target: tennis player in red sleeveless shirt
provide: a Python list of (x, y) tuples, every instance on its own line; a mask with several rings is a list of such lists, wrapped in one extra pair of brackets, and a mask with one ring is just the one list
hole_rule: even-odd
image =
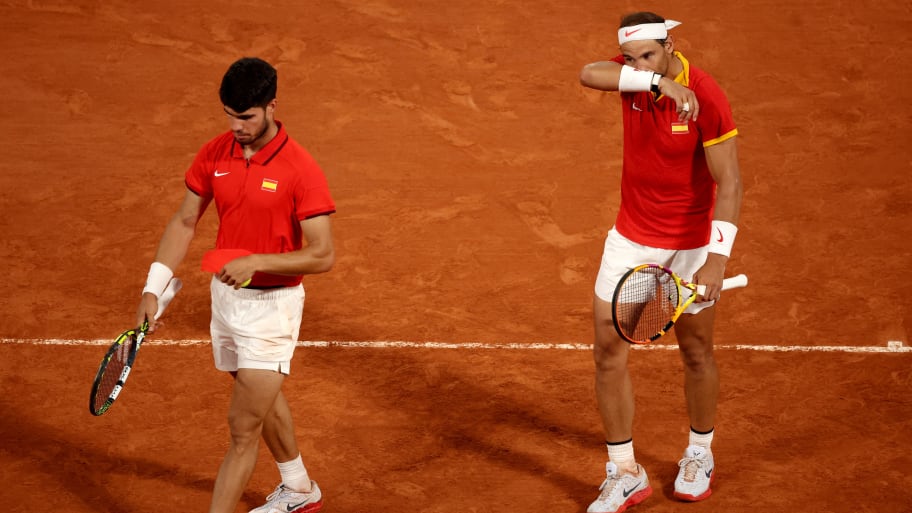
[(616, 222), (606, 239), (594, 295), (596, 393), (608, 449), (607, 475), (588, 513), (615, 513), (645, 500), (652, 492), (645, 469), (636, 461), (633, 445), (634, 396), (628, 367), (629, 347), (615, 332), (611, 320), (611, 296), (621, 275), (638, 264), (654, 262), (670, 267), (686, 280), (706, 286), (705, 294), (687, 309), (674, 327), (684, 367), (685, 393), (690, 424), (689, 435), (675, 483), (674, 496), (683, 501), (697, 501), (709, 497), (715, 468), (711, 447), (720, 379), (713, 354), (714, 301), (719, 299), (724, 272), (737, 231), (742, 189), (736, 146), (737, 131), (726, 95), (707, 73), (692, 65), (675, 47), (674, 39), (667, 31), (680, 24), (648, 11), (624, 16), (617, 34), (621, 53), (612, 60), (590, 63), (581, 70), (581, 84), (600, 91), (620, 91), (624, 131), (621, 203)]
[(181, 205), (166, 227), (148, 276), (136, 320), (148, 320), (154, 330), (157, 300), (186, 254), (200, 219), (213, 201), (220, 221), (215, 248), (245, 250), (253, 254), (229, 261), (210, 281), (212, 312), (210, 328), (215, 366), (235, 377), (229, 413), (230, 444), (215, 481), (209, 513), (233, 513), (256, 464), (259, 439), (263, 437), (278, 466), (281, 482), (254, 513), (314, 513), (322, 508), (322, 492), (308, 474), (297, 446), (291, 412), (280, 387), (289, 369), (301, 326), (304, 297), (301, 275), (327, 272), (335, 263), (330, 218), (335, 209), (324, 174), (308, 152), (288, 136), (284, 126), (275, 120), (277, 72), (269, 63), (257, 58), (242, 58), (231, 65), (223, 77), (219, 93), (231, 130), (204, 144), (185, 175), (186, 191)]

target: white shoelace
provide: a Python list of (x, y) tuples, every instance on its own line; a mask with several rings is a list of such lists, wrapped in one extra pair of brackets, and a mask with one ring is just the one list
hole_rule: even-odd
[(272, 493), (267, 496), (266, 500), (268, 504), (273, 502), (277, 500), (282, 493), (287, 489), (282, 483)]
[(616, 474), (614, 475), (609, 475), (603, 484), (602, 489), (602, 495), (609, 495), (617, 487), (621, 480), (622, 476)]
[(684, 467), (684, 480), (690, 482), (695, 481), (698, 470), (701, 470), (704, 466), (706, 462), (702, 459), (692, 458), (684, 458), (679, 461), (679, 466)]

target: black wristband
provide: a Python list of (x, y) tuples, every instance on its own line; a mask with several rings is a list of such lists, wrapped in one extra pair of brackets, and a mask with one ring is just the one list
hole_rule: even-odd
[(651, 80), (651, 88), (650, 86), (651, 91), (659, 95), (660, 91), (658, 84), (662, 77), (663, 76), (655, 72)]

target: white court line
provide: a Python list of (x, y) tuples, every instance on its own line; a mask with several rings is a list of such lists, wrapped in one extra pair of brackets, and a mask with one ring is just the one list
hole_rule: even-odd
[[(360, 348), (415, 348), (438, 349), (497, 349), (520, 350), (591, 350), (591, 344), (571, 343), (483, 343), (469, 342), (461, 343), (390, 341), (299, 341), (297, 347), (337, 347)], [(755, 345), (741, 344), (716, 346), (716, 350), (732, 350), (778, 352), (826, 352), (849, 353), (912, 353), (912, 346), (904, 346), (901, 341), (890, 341), (884, 346), (805, 346), (783, 345)], [(101, 339), (91, 340), (67, 339), (0, 339), (0, 344), (57, 345), (108, 345), (114, 341)], [(210, 340), (149, 340), (146, 344), (166, 346), (192, 346), (209, 344)], [(674, 344), (647, 345), (633, 346), (634, 350), (677, 350), (678, 346)]]

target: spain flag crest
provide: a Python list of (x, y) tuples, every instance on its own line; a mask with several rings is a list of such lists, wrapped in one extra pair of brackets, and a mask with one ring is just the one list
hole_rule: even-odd
[(689, 134), (689, 127), (688, 122), (671, 122), (671, 134)]

